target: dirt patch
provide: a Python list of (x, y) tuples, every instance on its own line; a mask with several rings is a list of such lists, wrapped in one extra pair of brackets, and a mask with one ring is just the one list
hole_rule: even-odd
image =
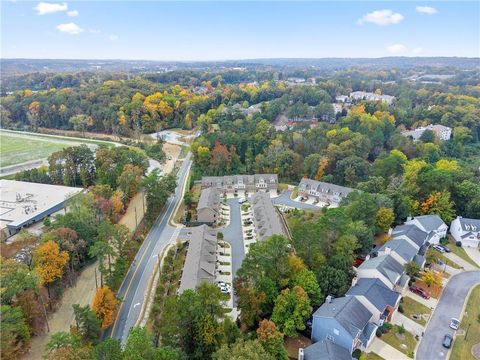
[(429, 288), (421, 279), (416, 279), (415, 282), (415, 286), (419, 287), (419, 288), (423, 289), (429, 293), (431, 297), (438, 299), (439, 299), (440, 296), (444, 288), (433, 285), (432, 284)]
[(125, 213), (122, 217), (118, 223), (124, 225), (129, 228), (130, 231), (134, 232), (139, 224), (143, 218), (144, 214), (144, 210), (146, 210), (146, 201), (144, 202), (143, 192), (139, 192), (131, 199), (127, 209)]
[(171, 172), (173, 170), (175, 163), (179, 156), (181, 151), (181, 146), (168, 143), (164, 143), (163, 146), (163, 152), (164, 150), (166, 156), (166, 160), (164, 164), (162, 164), (162, 167), (163, 173), (167, 174)]
[(289, 358), (294, 359), (298, 359), (298, 352), (299, 348), (304, 348), (312, 344), (312, 341), (308, 338), (302, 335), (299, 335), (299, 336), (291, 338), (286, 338), (285, 342), (285, 346), (287, 350)]

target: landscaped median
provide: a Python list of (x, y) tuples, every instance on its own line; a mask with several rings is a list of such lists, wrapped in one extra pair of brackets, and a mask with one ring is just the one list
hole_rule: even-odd
[(480, 330), (480, 285), (476, 285), (470, 293), (461, 323), (460, 328), (461, 331), (457, 331), (450, 357), (450, 360), (461, 360), (472, 359), (473, 351), (477, 354), (477, 359), (480, 354), (480, 336), (479, 338)]

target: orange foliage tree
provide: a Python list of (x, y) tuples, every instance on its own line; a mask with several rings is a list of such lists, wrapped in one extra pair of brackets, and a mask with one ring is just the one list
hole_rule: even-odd
[(92, 307), (95, 312), (97, 316), (102, 322), (102, 328), (106, 328), (112, 324), (114, 320), (114, 316), (116, 308), (118, 302), (113, 293), (108, 286), (98, 288), (94, 299)]

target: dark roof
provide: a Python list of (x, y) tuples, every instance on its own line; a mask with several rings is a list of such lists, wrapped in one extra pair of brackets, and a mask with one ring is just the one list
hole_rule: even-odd
[(351, 188), (338, 185), (330, 183), (322, 182), (315, 180), (307, 178), (302, 178), (299, 185), (300, 189), (310, 190), (311, 189), (323, 193), (331, 194), (336, 193), (340, 194), (340, 196), (345, 196), (349, 193), (356, 190)]
[(421, 215), (423, 216), (418, 216), (414, 217), (414, 220), (417, 220), (421, 225), (424, 229), (425, 231), (429, 232), (435, 230), (436, 230), (441, 227), (444, 223), (442, 219), (437, 215)]
[(275, 234), (281, 235), (285, 235), (286, 232), (278, 214), (272, 202), (269, 194), (264, 192), (256, 192), (251, 199), (251, 203), (253, 212), (254, 224), (258, 238), (263, 240)]
[(333, 318), (355, 339), (363, 330), (368, 323), (372, 316), (371, 312), (354, 297), (349, 296), (347, 297), (335, 298), (330, 303), (326, 302), (321, 307), (317, 309), (313, 315), (315, 317)]
[(424, 263), (425, 263), (425, 259), (423, 255), (418, 254), (414, 257), (413, 261), (421, 267), (423, 267)]
[(460, 223), (463, 230), (466, 231), (480, 232), (480, 219), (475, 219), (459, 217), (458, 219)]
[(395, 238), (404, 235), (410, 239), (416, 244), (420, 247), (426, 242), (429, 234), (423, 231), (415, 225), (411, 224), (405, 224), (403, 225), (396, 226), (393, 230), (392, 234), (392, 238)]
[(363, 296), (373, 304), (379, 311), (383, 312), (388, 304), (394, 308), (400, 296), (398, 293), (388, 288), (382, 281), (378, 279), (367, 278), (363, 278), (358, 280), (356, 284), (347, 291), (346, 296)]
[(361, 337), (360, 335), (360, 340), (366, 349), (367, 345), (368, 347), (368, 342), (372, 337), (373, 332), (375, 332), (377, 328), (377, 326), (373, 323), (369, 322), (362, 332)]
[(304, 349), (304, 360), (353, 360), (349, 350), (340, 346), (326, 339), (315, 343), (309, 346)]
[(217, 212), (220, 204), (220, 193), (218, 189), (211, 187), (202, 190), (201, 193), (197, 206), (197, 209), (208, 208), (209, 208)]
[(414, 258), (418, 251), (416, 248), (407, 241), (402, 239), (397, 239), (393, 238), (393, 239), (387, 242), (377, 250), (379, 251), (377, 252), (384, 251), (388, 248), (395, 252), (406, 261), (409, 262)]
[(359, 269), (376, 269), (382, 274), (393, 284), (395, 284), (399, 277), (403, 274), (404, 270), (403, 266), (398, 262), (390, 255), (384, 255), (378, 257), (372, 258), (362, 263), (359, 267)]

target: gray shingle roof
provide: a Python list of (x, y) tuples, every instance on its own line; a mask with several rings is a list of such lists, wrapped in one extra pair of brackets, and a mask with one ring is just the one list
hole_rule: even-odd
[(392, 238), (395, 238), (404, 235), (410, 239), (416, 244), (420, 247), (428, 240), (428, 233), (423, 231), (415, 225), (411, 224), (405, 224), (403, 225), (396, 226), (393, 230), (392, 234)]
[(359, 267), (359, 269), (376, 269), (382, 274), (393, 284), (395, 284), (400, 276), (403, 274), (404, 270), (403, 266), (399, 263), (390, 255), (382, 255), (384, 256), (375, 257), (363, 262)]
[(317, 317), (333, 318), (355, 339), (363, 330), (368, 323), (372, 316), (371, 312), (354, 297), (349, 296), (347, 297), (335, 298), (329, 303), (325, 303), (314, 312), (313, 316)]
[(389, 248), (400, 256), (406, 261), (409, 262), (414, 258), (418, 251), (415, 247), (408, 242), (402, 239), (397, 239), (393, 238), (393, 239), (387, 242), (377, 250), (380, 251), (386, 251), (387, 248)]
[(480, 232), (480, 219), (475, 219), (459, 217), (459, 221), (463, 230), (466, 231)]
[(306, 178), (302, 178), (299, 185), (300, 189), (310, 190), (314, 190), (323, 193), (331, 194), (336, 193), (340, 194), (342, 197), (355, 190), (351, 188), (338, 185), (319, 181)]
[(215, 188), (210, 187), (202, 190), (201, 193), (197, 206), (197, 209), (208, 208), (209, 208), (217, 212), (219, 207), (220, 201), (220, 194), (219, 190)]
[(361, 337), (360, 335), (360, 340), (364, 346), (365, 347), (369, 346), (368, 345), (368, 342), (372, 337), (374, 331), (376, 331), (377, 327), (374, 323), (369, 322), (362, 332)]
[(346, 296), (364, 296), (368, 300), (381, 312), (383, 312), (387, 306), (395, 307), (396, 304), (400, 296), (398, 293), (388, 288), (383, 282), (378, 279), (364, 278), (358, 280), (358, 281), (354, 286), (350, 288), (346, 294)]
[(253, 212), (254, 224), (257, 235), (261, 241), (275, 234), (282, 235), (286, 234), (285, 230), (275, 209), (268, 193), (259, 192), (252, 195), (251, 202)]
[(352, 357), (349, 351), (341, 346), (330, 341), (326, 339), (315, 343), (309, 346), (304, 349), (304, 360), (352, 360)]
[(436, 230), (444, 224), (443, 220), (437, 215), (421, 215), (423, 216), (418, 216), (413, 219), (417, 220), (420, 223), (424, 230), (428, 232), (435, 230)]
[(216, 252), (217, 241), (215, 232), (216, 231), (205, 225), (204, 225), (190, 229), (192, 233), (189, 240), (188, 248), (180, 284), (179, 293), (181, 293), (187, 289), (195, 289), (197, 285), (203, 282), (213, 283), (215, 274)]

